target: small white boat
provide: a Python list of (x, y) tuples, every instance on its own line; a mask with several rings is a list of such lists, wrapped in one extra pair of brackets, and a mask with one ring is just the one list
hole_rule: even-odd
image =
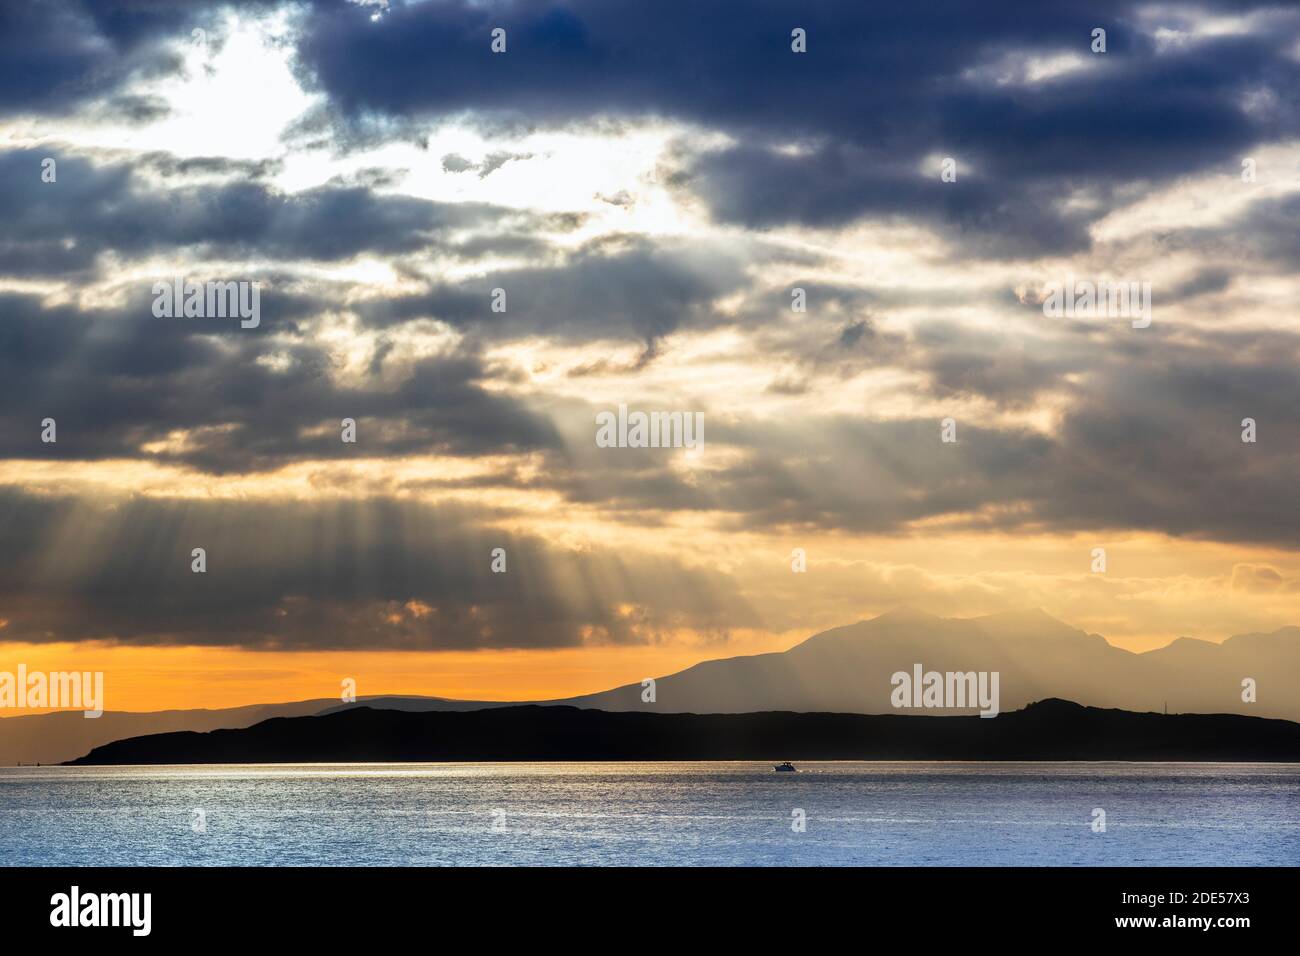
[(788, 761), (775, 765), (774, 766), (774, 771), (779, 772), (797, 772), (793, 764)]

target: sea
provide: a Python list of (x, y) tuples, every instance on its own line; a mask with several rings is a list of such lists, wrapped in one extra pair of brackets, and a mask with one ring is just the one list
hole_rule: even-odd
[(1221, 866), (1300, 865), (1300, 764), (1025, 762), (799, 762), (797, 773), (775, 773), (772, 765), (749, 762), (551, 763), (352, 764), (0, 768), (0, 865), (509, 866)]

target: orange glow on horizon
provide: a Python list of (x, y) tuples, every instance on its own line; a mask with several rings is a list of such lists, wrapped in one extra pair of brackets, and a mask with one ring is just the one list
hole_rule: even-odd
[[(358, 696), (415, 695), (460, 699), (522, 701), (554, 699), (596, 692), (681, 670), (700, 661), (730, 653), (681, 646), (591, 647), (520, 651), (373, 652), (367, 651), (258, 652), (225, 648), (177, 647), (151, 648), (64, 643), (41, 645), (0, 643), (0, 671), (15, 673), (20, 663), (29, 671), (104, 671), (105, 710), (138, 712), (177, 709), (213, 709), (340, 696), (342, 679), (355, 678)], [(746, 649), (743, 654), (783, 649), (802, 638)], [(25, 709), (4, 709), (0, 718), (49, 711)]]

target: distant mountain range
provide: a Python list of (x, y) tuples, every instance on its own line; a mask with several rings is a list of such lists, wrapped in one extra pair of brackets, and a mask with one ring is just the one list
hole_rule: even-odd
[[(65, 711), (0, 719), (0, 766), (23, 764), (55, 764), (85, 754), (92, 748), (111, 741), (135, 736), (181, 730), (204, 731), (222, 728), (247, 727), (272, 717), (286, 717), (316, 714), (341, 705), (337, 699), (316, 699), (296, 702), (256, 705), (222, 709), (174, 710), (138, 713), (106, 711), (100, 718), (86, 719), (80, 711)], [(469, 702), (446, 702), (449, 706), (472, 707), (485, 706)], [(440, 701), (436, 698), (413, 698), (433, 707)]]
[[(890, 703), (891, 675), (920, 663), (927, 671), (998, 671), (1001, 710), (1015, 710), (1035, 700), (1059, 697), (1098, 707), (1177, 713), (1232, 713), (1300, 721), (1300, 627), (1287, 627), (1268, 634), (1242, 634), (1218, 644), (1183, 637), (1164, 648), (1139, 654), (1116, 648), (1099, 635), (1085, 633), (1038, 611), (999, 614), (973, 619), (945, 619), (906, 609), (814, 635), (788, 651), (704, 662), (675, 674), (656, 678), (653, 702), (644, 701), (640, 682), (595, 694), (538, 703), (615, 711), (706, 714), (772, 711), (896, 714)], [(67, 761), (105, 743), (127, 737), (173, 731), (246, 727), (272, 717), (289, 717), (351, 709), (358, 705), (326, 699), (225, 709), (144, 713), (109, 712), (92, 721), (75, 712), (0, 719), (0, 764)], [(516, 702), (457, 701), (431, 697), (372, 697), (360, 702), (374, 708), (413, 711), (458, 711), (515, 706)], [(1257, 703), (1241, 701), (1242, 679), (1253, 678), (1259, 687)]]
[[(927, 671), (999, 671), (1001, 708), (1019, 709), (1032, 701), (1058, 697), (1099, 707), (1177, 713), (1229, 713), (1300, 720), (1300, 627), (1287, 627), (1269, 634), (1241, 634), (1218, 644), (1185, 638), (1153, 651), (1134, 654), (1037, 611), (998, 614), (974, 619), (945, 619), (907, 609), (820, 633), (784, 652), (708, 661), (656, 681), (654, 703), (644, 703), (641, 683), (558, 702), (607, 710), (648, 710), (658, 712), (729, 713), (774, 710), (803, 712), (890, 713), (891, 674), (922, 664)], [(1256, 680), (1258, 702), (1242, 702), (1242, 679)]]
[(160, 734), (112, 742), (71, 763), (79, 765), (438, 761), (765, 760), (866, 759), (1300, 761), (1300, 723), (1230, 715), (1161, 715), (1097, 709), (1051, 699), (991, 720), (973, 716), (932, 717), (883, 715), (767, 713), (712, 715), (609, 712), (560, 706), (529, 705), (464, 712), (409, 712), (362, 707), (313, 717), (275, 718), (245, 729)]

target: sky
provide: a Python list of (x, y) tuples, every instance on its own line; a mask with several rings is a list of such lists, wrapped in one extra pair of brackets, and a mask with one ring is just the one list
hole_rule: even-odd
[[(1101, 2), (961, 4), (631, 2), (194, 2), (36, 0), (0, 6), (0, 669), (104, 670), (108, 709), (217, 706), (337, 695), (345, 677), (363, 694), (418, 693), (481, 699), (561, 698), (668, 673), (703, 659), (784, 649), (814, 633), (905, 605), (956, 618), (1034, 606), (1131, 651), (1300, 624), (1300, 379), (1300, 8), (1290, 4)], [(596, 417), (621, 407), (703, 417), (703, 442), (692, 448), (600, 447)], [(260, 318), (158, 316), (156, 282), (256, 282)], [(1150, 283), (1149, 323), (1121, 315), (1048, 315), (1054, 284)]]

